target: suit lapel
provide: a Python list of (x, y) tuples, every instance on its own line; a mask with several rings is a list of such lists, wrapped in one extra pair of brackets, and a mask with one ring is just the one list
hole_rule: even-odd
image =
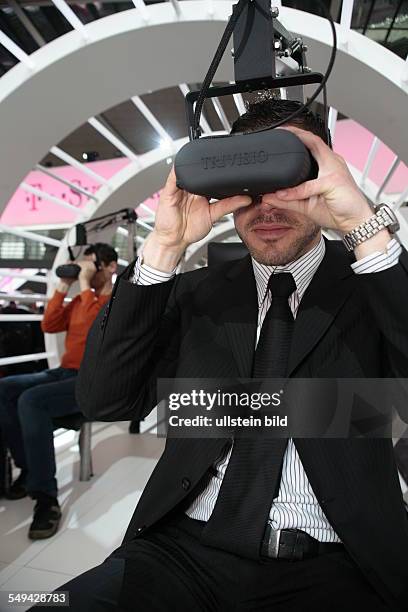
[(225, 286), (225, 292), (222, 307), (221, 319), (239, 371), (239, 376), (247, 378), (251, 376), (256, 337), (258, 314), (258, 307), (256, 286), (250, 255), (236, 262), (228, 271), (226, 276), (229, 280)]
[(348, 297), (354, 286), (352, 282), (353, 272), (350, 266), (351, 260), (339, 245), (326, 240), (326, 251), (325, 256), (306, 291), (301, 302), (296, 316), (288, 369), (289, 377), (300, 363), (316, 345), (333, 322), (338, 312)]

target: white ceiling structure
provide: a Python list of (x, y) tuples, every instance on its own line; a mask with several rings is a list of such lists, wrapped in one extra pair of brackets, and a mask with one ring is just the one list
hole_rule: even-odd
[[(169, 169), (168, 162), (182, 143), (170, 141), (160, 124), (140, 99), (142, 94), (181, 84), (202, 81), (231, 12), (231, 0), (175, 0), (148, 6), (137, 0), (137, 8), (116, 14), (85, 25), (73, 23), (74, 30), (26, 56), (16, 49), (20, 63), (0, 78), (0, 213), (26, 176), (49, 151), (89, 174), (90, 170), (58, 148), (56, 144), (81, 125), (88, 122), (130, 159), (132, 163), (107, 182), (99, 176), (101, 188), (79, 214), (77, 221), (140, 203), (162, 186)], [(408, 64), (390, 51), (349, 28), (353, 1), (344, 0), (341, 24), (337, 25), (339, 43), (336, 62), (328, 86), (328, 104), (361, 124), (376, 136), (363, 174), (354, 174), (361, 186), (372, 199), (379, 196), (399, 162), (408, 163), (408, 141), (404, 128), (407, 120)], [(129, 99), (133, 101), (166, 144), (168, 150), (156, 149), (142, 156), (135, 155), (93, 117)], [(328, 22), (312, 14), (281, 7), (279, 19), (289, 31), (302, 37), (308, 48), (308, 63), (314, 71), (325, 72), (331, 49), (331, 32)], [(381, 185), (372, 185), (366, 178), (380, 141), (394, 151), (396, 157)], [(233, 79), (233, 64), (230, 54), (226, 53), (217, 71), (216, 80), (226, 82)], [(391, 203), (398, 210), (408, 196), (406, 191)], [(408, 232), (405, 218), (399, 215), (403, 223), (402, 238), (408, 247)], [(65, 248), (61, 248), (54, 265), (65, 259)], [(56, 206), (68, 204), (42, 194)], [(335, 128), (336, 113), (334, 109), (330, 115)], [(2, 226), (1, 231), (19, 231)], [(37, 234), (32, 239), (41, 240)]]

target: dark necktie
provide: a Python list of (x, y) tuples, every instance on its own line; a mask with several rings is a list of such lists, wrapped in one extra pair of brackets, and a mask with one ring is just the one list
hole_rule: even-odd
[[(236, 438), (227, 468), (213, 512), (202, 533), (202, 542), (243, 556), (258, 559), (261, 544), (273, 499), (279, 483), (282, 463), (288, 439), (282, 438), (259, 437), (261, 438)], [(288, 300), (296, 288), (292, 275), (288, 273), (273, 274), (269, 279), (268, 288), (272, 294), (272, 303), (265, 317), (255, 353), (253, 371), (253, 378), (278, 378), (286, 376), (294, 321)]]

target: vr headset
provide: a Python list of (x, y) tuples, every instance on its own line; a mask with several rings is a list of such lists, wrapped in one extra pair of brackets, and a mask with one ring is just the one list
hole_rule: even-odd
[[(331, 145), (327, 119), (327, 103), (326, 84), (334, 64), (337, 44), (335, 28), (329, 12), (323, 2), (319, 1), (330, 23), (333, 37), (333, 46), (330, 60), (325, 75), (311, 72), (306, 63), (306, 48), (301, 39), (291, 35), (276, 18), (280, 14), (277, 8), (271, 8), (270, 0), (241, 0), (233, 7), (233, 11), (202, 86), (201, 90), (189, 92), (185, 98), (190, 142), (181, 148), (175, 159), (176, 186), (190, 193), (213, 199), (219, 199), (234, 195), (245, 194), (255, 197), (259, 195), (294, 186), (317, 177), (318, 165), (308, 150), (296, 135), (289, 131), (276, 129), (290, 122), (312, 103), (323, 90), (324, 101), (324, 121), (327, 137), (326, 143)], [(247, 92), (262, 91), (273, 89), (292, 88), (303, 93), (303, 85), (320, 83), (312, 97), (288, 117), (267, 128), (240, 134), (201, 137), (200, 118), (204, 101), (209, 98)], [(233, 33), (235, 84), (211, 88), (210, 86), (230, 38)], [(292, 74), (277, 75), (277, 60), (282, 64), (285, 59), (290, 62)]]
[[(57, 277), (61, 278), (74, 279), (74, 280), (78, 279), (81, 269), (79, 265), (74, 263), (69, 263), (57, 267), (55, 271)], [(84, 251), (84, 255), (89, 255), (94, 253), (96, 255), (96, 259), (94, 262), (96, 268), (96, 272), (101, 269), (101, 263), (99, 259), (94, 245), (89, 245), (89, 247)], [(73, 255), (72, 250), (69, 246), (70, 257), (73, 262), (75, 258)]]
[(301, 183), (317, 176), (318, 166), (311, 154), (295, 134), (284, 129), (277, 129), (268, 133), (251, 133), (247, 135), (207, 138), (201, 138), (182, 147), (176, 157), (175, 163), (177, 180), (177, 185), (188, 192), (216, 199), (242, 194), (254, 196), (271, 192)]

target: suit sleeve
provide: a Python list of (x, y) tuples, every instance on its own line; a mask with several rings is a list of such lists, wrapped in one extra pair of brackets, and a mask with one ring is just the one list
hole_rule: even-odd
[(392, 393), (394, 406), (403, 422), (408, 423), (408, 311), (407, 307), (408, 293), (408, 253), (403, 249), (396, 264), (377, 272), (358, 274), (359, 283), (365, 295), (365, 301), (374, 316), (375, 322), (382, 335), (383, 340), (384, 360), (385, 368), (384, 377), (397, 379), (392, 387)]
[(393, 266), (378, 272), (357, 275), (367, 304), (374, 316), (378, 329), (382, 332), (385, 347), (392, 369), (392, 376), (408, 379), (408, 253), (403, 248), (398, 262)]
[(158, 376), (173, 377), (179, 346), (179, 310), (175, 296), (179, 277), (165, 282), (149, 286), (143, 286), (132, 283), (133, 266), (131, 266), (117, 279), (109, 304), (99, 313), (88, 335), (85, 353), (78, 376), (76, 395), (81, 410), (89, 419), (107, 421), (140, 419), (147, 415), (156, 404), (156, 380)]

